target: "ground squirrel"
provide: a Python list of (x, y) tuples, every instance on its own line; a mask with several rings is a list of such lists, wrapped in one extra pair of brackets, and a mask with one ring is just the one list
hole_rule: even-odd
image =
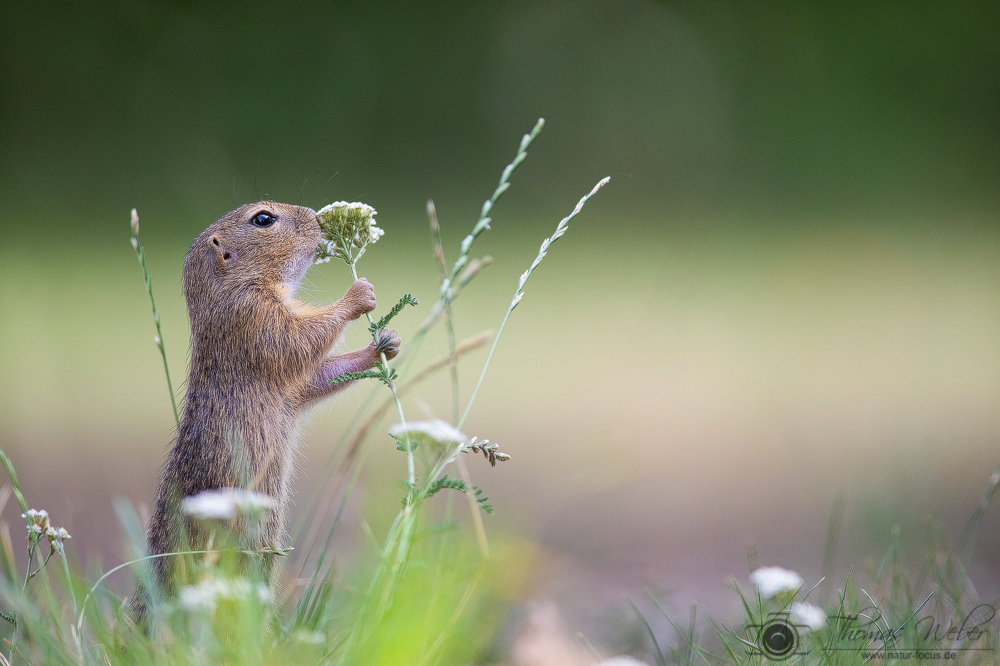
[[(148, 528), (148, 548), (152, 555), (180, 550), (186, 529), (188, 545), (194, 550), (205, 545), (195, 522), (181, 517), (180, 500), (204, 490), (233, 487), (251, 489), (276, 499), (277, 507), (253, 534), (244, 526), (236, 526), (243, 549), (254, 550), (281, 547), (296, 445), (299, 439), (299, 418), (307, 408), (351, 383), (330, 384), (328, 380), (344, 373), (372, 369), (383, 352), (389, 360), (397, 355), (400, 342), (395, 331), (385, 330), (364, 349), (337, 354), (330, 353), (348, 323), (376, 308), (374, 288), (364, 277), (353, 283), (342, 298), (324, 307), (309, 306), (293, 299), (300, 282), (313, 260), (322, 235), (316, 213), (308, 208), (266, 201), (245, 205), (223, 216), (196, 238), (187, 255), (184, 268), (184, 291), (192, 329), (192, 347), (186, 399), (176, 441), (167, 459)], [(173, 579), (174, 557), (153, 559), (154, 574), (168, 593), (177, 584)], [(137, 620), (145, 616), (145, 595), (139, 590), (131, 603)]]

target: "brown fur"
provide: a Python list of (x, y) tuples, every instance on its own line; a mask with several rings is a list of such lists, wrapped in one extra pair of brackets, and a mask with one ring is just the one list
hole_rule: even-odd
[[(305, 409), (349, 384), (330, 384), (327, 380), (345, 372), (372, 369), (381, 351), (390, 359), (398, 353), (399, 340), (394, 331), (383, 331), (378, 344), (341, 354), (329, 353), (348, 323), (377, 307), (373, 286), (363, 278), (353, 283), (342, 298), (324, 307), (311, 307), (292, 299), (321, 239), (316, 212), (307, 208), (266, 201), (240, 207), (222, 217), (196, 238), (185, 259), (184, 290), (192, 328), (192, 349), (186, 401), (175, 444), (168, 456), (148, 527), (148, 543), (150, 554), (173, 552), (184, 546), (196, 550), (206, 545), (196, 522), (180, 516), (180, 500), (204, 490), (231, 487), (249, 488), (277, 499), (278, 506), (258, 530), (238, 532), (242, 547), (247, 550), (281, 547), (300, 418)], [(152, 560), (155, 576), (168, 594), (176, 587), (174, 557)], [(271, 227), (259, 228), (251, 222), (261, 211), (277, 219)], [(138, 619), (144, 615), (145, 598), (140, 592), (132, 602)]]

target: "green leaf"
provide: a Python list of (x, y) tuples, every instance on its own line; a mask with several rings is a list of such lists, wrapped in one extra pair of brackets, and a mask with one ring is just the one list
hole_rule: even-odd
[(393, 306), (388, 313), (376, 322), (370, 324), (369, 329), (370, 333), (374, 336), (378, 331), (384, 328), (391, 320), (394, 317), (402, 311), (406, 305), (416, 305), (420, 302), (409, 293), (406, 293), (397, 304)]
[(377, 366), (379, 373), (377, 378), (388, 387), (392, 389), (391, 383), (397, 379), (397, 374), (395, 370), (379, 362)]
[(332, 384), (337, 384), (360, 379), (372, 378), (382, 380), (383, 373), (378, 370), (365, 370), (367, 371), (355, 372), (350, 372), (339, 375), (327, 381)]
[(360, 379), (377, 379), (388, 386), (397, 378), (397, 374), (395, 370), (378, 363), (375, 369), (357, 372), (346, 372), (327, 381), (332, 384), (337, 384)]
[[(447, 489), (455, 490), (470, 495), (470, 491), (467, 485), (463, 480), (452, 478), (446, 474), (432, 483), (424, 497), (429, 498), (433, 496), (442, 490)], [(486, 513), (491, 514), (494, 512), (494, 506), (488, 503), (489, 499), (484, 493), (482, 489), (476, 486), (472, 486), (471, 493), (480, 508)]]
[(429, 498), (444, 489), (451, 489), (466, 493), (467, 489), (465, 482), (460, 479), (455, 479), (444, 475), (433, 483), (426, 493), (425, 497)]
[(488, 503), (489, 497), (485, 495), (483, 490), (477, 486), (473, 486), (474, 496), (477, 503), (484, 512), (488, 514), (494, 514), (494, 506)]

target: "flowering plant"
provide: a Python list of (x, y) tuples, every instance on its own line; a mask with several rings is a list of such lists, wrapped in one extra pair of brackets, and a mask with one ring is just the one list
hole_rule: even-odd
[(353, 267), (369, 246), (377, 242), (385, 231), (374, 225), (374, 216), (378, 213), (372, 206), (359, 202), (350, 203), (342, 201), (332, 203), (320, 209), (317, 213), (322, 234), (322, 239), (316, 253), (315, 264), (324, 263), (333, 258), (338, 258)]

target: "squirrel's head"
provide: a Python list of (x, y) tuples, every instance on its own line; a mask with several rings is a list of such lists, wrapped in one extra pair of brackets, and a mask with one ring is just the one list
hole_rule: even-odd
[(197, 237), (187, 255), (184, 272), (185, 292), (189, 307), (205, 298), (213, 299), (232, 289), (240, 290), (249, 286), (273, 287), (291, 297), (313, 260), (322, 235), (316, 213), (309, 208), (267, 201), (242, 206), (226, 214)]

